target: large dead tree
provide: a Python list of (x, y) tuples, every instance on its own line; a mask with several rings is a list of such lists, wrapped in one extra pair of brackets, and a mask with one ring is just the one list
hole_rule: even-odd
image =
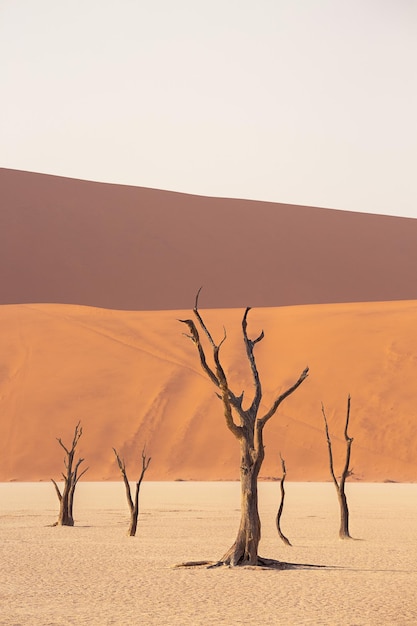
[[(247, 409), (243, 405), (244, 392), (237, 396), (229, 387), (228, 380), (220, 359), (220, 349), (226, 338), (226, 332), (220, 343), (216, 344), (198, 309), (199, 290), (197, 294), (193, 311), (196, 322), (192, 319), (179, 320), (188, 326), (189, 332), (186, 336), (190, 338), (197, 348), (201, 365), (208, 377), (218, 390), (218, 396), (222, 401), (226, 425), (239, 442), (241, 454), (240, 472), (241, 494), (241, 518), (237, 536), (235, 542), (216, 564), (233, 566), (244, 565), (277, 566), (278, 562), (258, 556), (258, 547), (261, 535), (261, 524), (258, 509), (258, 477), (264, 458), (263, 430), (267, 422), (273, 417), (281, 403), (301, 385), (308, 375), (308, 366), (301, 374), (296, 382), (278, 396), (267, 411), (259, 416), (260, 407), (262, 399), (262, 388), (254, 353), (254, 348), (264, 337), (263, 330), (256, 339), (250, 339), (247, 332), (247, 319), (250, 308), (246, 308), (242, 321), (243, 339), (254, 385), (254, 396)], [(205, 349), (200, 339), (197, 325), (204, 333), (211, 348), (214, 366), (208, 365)]]
[(79, 421), (75, 428), (72, 444), (70, 448), (66, 447), (60, 438), (56, 439), (65, 452), (64, 463), (67, 472), (62, 474), (64, 481), (63, 491), (61, 492), (58, 485), (54, 479), (51, 479), (54, 485), (60, 505), (58, 520), (54, 525), (69, 526), (74, 526), (73, 509), (74, 495), (76, 486), (79, 480), (86, 472), (88, 468), (79, 473), (79, 468), (84, 459), (80, 457), (74, 464), (74, 459), (76, 448), (83, 431)]
[(136, 484), (135, 499), (132, 499), (130, 484), (128, 479), (124, 460), (120, 458), (118, 453), (114, 447), (113, 450), (124, 482), (128, 504), (130, 512), (130, 522), (128, 532), (128, 536), (135, 536), (136, 532), (139, 512), (139, 494), (142, 481), (150, 463), (151, 457), (146, 458), (145, 450), (142, 451), (142, 468), (140, 476)]
[(347, 404), (347, 411), (344, 432), (344, 436), (346, 444), (346, 451), (345, 462), (339, 482), (336, 476), (334, 468), (332, 444), (329, 432), (328, 424), (323, 403), (322, 406), (322, 412), (324, 420), (326, 437), (328, 448), (330, 473), (337, 492), (340, 509), (340, 520), (339, 538), (344, 539), (351, 538), (349, 531), (349, 512), (346, 494), (345, 493), (345, 487), (346, 479), (354, 472), (349, 468), (351, 453), (351, 446), (354, 438), (348, 436), (348, 429), (350, 414), (350, 409), (351, 399), (349, 394)]

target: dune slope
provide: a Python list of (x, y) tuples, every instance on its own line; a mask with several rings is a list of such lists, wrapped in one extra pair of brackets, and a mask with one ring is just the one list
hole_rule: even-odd
[(233, 199), (209, 198), (136, 187), (97, 183), (0, 168), (0, 279), (1, 285), (0, 304), (41, 303), (79, 304), (121, 310), (181, 309), (192, 306), (194, 295), (201, 284), (205, 286), (205, 306), (209, 308), (255, 307), (343, 302), (408, 300), (417, 298), (415, 271), (417, 264), (417, 220), (308, 207)]
[[(115, 446), (124, 457), (132, 480), (137, 475), (141, 450), (144, 445), (153, 459), (146, 478), (157, 480), (194, 479), (237, 479), (239, 472), (239, 446), (225, 426), (221, 405), (199, 365), (193, 344), (182, 335), (184, 329), (177, 319), (190, 316), (190, 311), (119, 311), (71, 305), (32, 304), (0, 306), (0, 481), (60, 478), (63, 456), (55, 437), (70, 441), (76, 421), (81, 420), (84, 430), (79, 449), (89, 468), (88, 480), (118, 479), (118, 472), (111, 447)], [(261, 473), (263, 477), (280, 476), (279, 452), (286, 458), (289, 480), (328, 480), (327, 452), (320, 405), (325, 405), (335, 445), (335, 469), (339, 473), (344, 459), (343, 430), (348, 392), (352, 397), (350, 434), (354, 437), (352, 460), (356, 480), (381, 481), (417, 481), (415, 458), (417, 435), (415, 424), (415, 381), (417, 377), (417, 335), (415, 331), (417, 301), (322, 305), (253, 309), (249, 315), (249, 334), (255, 338), (263, 328), (266, 336), (256, 350), (264, 391), (262, 407), (265, 411), (278, 393), (294, 382), (307, 363), (310, 367), (310, 376), (265, 428), (266, 459)], [(225, 324), (228, 337), (222, 349), (231, 388), (237, 393), (246, 388), (245, 398), (251, 398), (251, 384), (241, 338), (240, 324), (243, 310), (231, 309), (202, 311), (215, 336), (221, 338)]]

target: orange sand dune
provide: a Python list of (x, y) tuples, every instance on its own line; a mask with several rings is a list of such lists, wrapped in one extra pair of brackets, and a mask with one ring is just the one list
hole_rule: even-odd
[[(79, 449), (89, 467), (88, 480), (118, 479), (112, 447), (116, 447), (125, 458), (131, 479), (137, 477), (139, 455), (145, 443), (152, 460), (147, 477), (154, 480), (195, 479), (237, 479), (239, 462), (238, 444), (225, 426), (220, 403), (198, 363), (194, 345), (181, 334), (186, 329), (176, 320), (191, 315), (189, 311), (128, 312), (67, 305), (1, 305), (0, 309), (0, 481), (59, 479), (64, 456), (55, 439), (59, 436), (69, 443), (76, 421), (81, 420), (85, 431)], [(415, 457), (417, 434), (415, 426), (417, 365), (417, 301), (396, 302), (323, 305), (253, 309), (249, 315), (249, 333), (255, 337), (264, 328), (265, 338), (257, 347), (258, 364), (264, 387), (263, 409), (309, 365), (311, 374), (265, 429), (266, 459), (262, 471), (263, 477), (280, 476), (279, 452), (286, 458), (289, 480), (328, 480), (327, 454), (320, 404), (325, 403), (331, 431), (335, 438), (335, 463), (338, 472), (344, 459), (343, 430), (348, 392), (352, 397), (350, 434), (354, 436), (352, 463), (357, 480), (380, 481), (417, 481)], [(231, 388), (238, 394), (244, 387), (249, 401), (251, 388), (240, 332), (242, 310), (204, 310), (205, 319), (219, 339), (226, 325), (228, 337), (222, 348)]]
[(180, 309), (189, 307), (199, 285), (205, 286), (205, 307), (210, 308), (274, 306), (342, 302), (408, 300), (417, 298), (416, 268), (417, 264), (417, 220), (264, 202), (202, 197), (143, 188), (97, 183), (32, 173), (3, 169), (0, 173), (0, 304), (14, 304), (36, 302), (78, 304), (122, 310)]

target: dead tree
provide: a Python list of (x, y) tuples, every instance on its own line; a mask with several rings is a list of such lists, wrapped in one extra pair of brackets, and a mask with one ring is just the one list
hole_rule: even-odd
[[(253, 398), (247, 409), (243, 407), (244, 391), (238, 397), (229, 387), (228, 380), (220, 360), (220, 349), (226, 338), (226, 332), (220, 343), (216, 344), (203, 319), (198, 310), (198, 299), (201, 288), (197, 294), (193, 311), (197, 324), (191, 319), (179, 320), (188, 326), (189, 332), (186, 336), (192, 340), (198, 351), (201, 366), (208, 377), (218, 390), (218, 396), (222, 401), (226, 425), (239, 442), (241, 455), (240, 470), (241, 496), (241, 518), (236, 540), (216, 564), (233, 566), (244, 565), (254, 566), (258, 565), (275, 567), (278, 562), (258, 557), (258, 547), (261, 535), (261, 524), (258, 509), (258, 477), (264, 458), (263, 430), (267, 422), (273, 417), (281, 403), (301, 385), (308, 375), (308, 367), (303, 371), (296, 382), (278, 396), (267, 411), (262, 416), (258, 416), (262, 398), (262, 388), (254, 353), (254, 348), (264, 337), (263, 330), (256, 339), (249, 339), (247, 332), (247, 318), (250, 308), (246, 308), (242, 321), (243, 339), (254, 385)], [(200, 339), (197, 325), (201, 328), (209, 342), (212, 352), (214, 367), (208, 364), (205, 351)], [(238, 414), (238, 422), (235, 421), (234, 413)]]
[(333, 459), (332, 445), (329, 433), (328, 424), (323, 403), (322, 410), (325, 426), (325, 430), (328, 448), (329, 458), (330, 473), (337, 492), (340, 509), (340, 515), (341, 519), (339, 533), (339, 538), (344, 539), (351, 538), (349, 531), (349, 512), (345, 490), (346, 479), (354, 472), (348, 468), (350, 464), (351, 448), (353, 438), (348, 436), (348, 429), (350, 413), (350, 407), (351, 399), (349, 394), (347, 404), (347, 411), (344, 432), (344, 436), (346, 444), (346, 454), (344, 466), (339, 482), (335, 474)]
[(130, 512), (130, 522), (128, 531), (128, 535), (133, 537), (136, 533), (139, 511), (139, 495), (141, 483), (147, 470), (151, 460), (151, 457), (146, 458), (145, 449), (142, 452), (142, 469), (140, 477), (136, 484), (135, 499), (132, 499), (130, 484), (126, 472), (125, 463), (123, 459), (122, 460), (114, 447), (113, 449), (114, 453), (125, 484), (126, 495)]
[(69, 526), (74, 526), (73, 509), (74, 495), (76, 486), (79, 480), (86, 472), (88, 468), (84, 469), (81, 473), (78, 473), (80, 465), (85, 460), (80, 457), (74, 465), (74, 457), (76, 448), (83, 431), (79, 421), (75, 428), (71, 449), (66, 447), (60, 438), (56, 439), (65, 452), (64, 464), (67, 472), (62, 474), (64, 481), (63, 491), (61, 492), (58, 485), (54, 479), (51, 479), (54, 485), (60, 504), (60, 509), (58, 519), (54, 525)]
[(289, 540), (282, 532), (280, 524), (282, 514), (284, 505), (285, 497), (285, 489), (284, 484), (286, 476), (286, 468), (285, 461), (280, 454), (282, 471), (282, 476), (280, 482), (280, 488), (281, 498), (279, 507), (276, 518), (276, 525), (278, 534), (281, 539), (286, 545), (290, 546), (292, 545)]

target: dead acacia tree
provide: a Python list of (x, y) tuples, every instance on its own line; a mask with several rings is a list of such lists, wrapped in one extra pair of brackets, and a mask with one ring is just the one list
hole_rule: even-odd
[(339, 533), (339, 538), (344, 539), (351, 538), (349, 531), (349, 512), (345, 490), (346, 479), (354, 472), (348, 468), (350, 464), (351, 449), (353, 438), (348, 436), (348, 429), (350, 414), (350, 409), (351, 399), (348, 395), (346, 418), (344, 432), (344, 436), (346, 444), (346, 453), (345, 462), (339, 482), (336, 476), (334, 469), (333, 455), (331, 437), (330, 439), (328, 424), (323, 403), (322, 406), (322, 412), (324, 420), (326, 437), (328, 446), (330, 473), (337, 492), (340, 509), (340, 517), (341, 519)]
[(281, 539), (286, 545), (290, 546), (292, 545), (287, 537), (282, 532), (280, 523), (282, 515), (284, 505), (285, 497), (285, 489), (284, 485), (286, 476), (286, 468), (285, 461), (280, 454), (282, 472), (282, 476), (280, 482), (280, 490), (281, 496), (280, 503), (276, 518), (276, 525), (278, 534)]
[(82, 428), (79, 421), (75, 428), (71, 447), (67, 448), (62, 441), (60, 437), (56, 439), (65, 452), (64, 464), (67, 472), (62, 474), (64, 481), (63, 491), (61, 492), (58, 485), (54, 479), (51, 479), (56, 491), (60, 505), (58, 520), (54, 525), (69, 526), (74, 526), (73, 509), (74, 495), (76, 486), (79, 480), (86, 472), (88, 468), (79, 473), (79, 468), (84, 459), (80, 457), (74, 465), (74, 457), (77, 445), (82, 434)]
[[(254, 385), (254, 396), (247, 409), (243, 405), (244, 391), (238, 397), (229, 387), (228, 380), (220, 360), (220, 349), (226, 338), (226, 331), (220, 343), (216, 344), (198, 309), (198, 299), (201, 288), (197, 294), (193, 311), (197, 324), (192, 319), (179, 320), (188, 326), (189, 332), (186, 336), (192, 340), (198, 351), (201, 366), (208, 377), (219, 391), (217, 395), (222, 401), (226, 425), (239, 442), (241, 455), (240, 472), (241, 494), (241, 518), (236, 540), (216, 564), (233, 566), (246, 565), (276, 566), (280, 564), (270, 559), (261, 558), (258, 554), (258, 547), (261, 535), (261, 524), (258, 509), (258, 477), (264, 458), (263, 430), (267, 422), (273, 417), (281, 403), (301, 385), (308, 375), (308, 368), (304, 369), (296, 382), (278, 396), (267, 411), (262, 416), (258, 416), (262, 398), (262, 388), (254, 353), (254, 348), (264, 337), (263, 330), (256, 339), (249, 339), (247, 331), (247, 318), (250, 308), (246, 308), (242, 321), (243, 339)], [(211, 347), (214, 367), (208, 364), (204, 347), (200, 339), (197, 325), (204, 333)], [(238, 424), (234, 418), (234, 413), (238, 414)]]
[(130, 485), (126, 472), (125, 462), (120, 457), (115, 448), (113, 449), (116, 459), (123, 478), (130, 512), (130, 522), (128, 532), (128, 536), (135, 536), (136, 532), (139, 512), (139, 494), (142, 481), (150, 463), (151, 457), (146, 458), (145, 449), (142, 452), (142, 468), (140, 476), (136, 484), (135, 497), (133, 501), (132, 497)]

